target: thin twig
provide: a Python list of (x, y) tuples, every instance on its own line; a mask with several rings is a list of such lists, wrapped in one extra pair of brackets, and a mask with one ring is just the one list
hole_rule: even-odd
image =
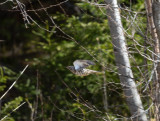
[(7, 0), (1, 3), (0, 4), (1, 5), (3, 5), (7, 3), (8, 2), (13, 2), (13, 0)]
[(0, 120), (0, 121), (4, 121), (5, 117), (6, 118), (11, 114), (21, 107), (21, 106), (25, 104), (27, 102), (24, 102), (22, 103), (9, 113)]
[(19, 76), (13, 83), (5, 93), (0, 97), (0, 102), (4, 96), (11, 90), (18, 80), (27, 68), (28, 66), (27, 64), (26, 66), (20, 74)]
[(145, 92), (148, 87), (148, 86), (152, 79), (155, 71), (156, 71), (157, 65), (156, 63), (155, 66), (151, 73), (150, 77), (148, 81), (144, 90), (142, 91)]

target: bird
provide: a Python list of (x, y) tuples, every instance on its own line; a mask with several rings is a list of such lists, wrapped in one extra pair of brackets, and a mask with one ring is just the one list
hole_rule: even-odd
[(95, 65), (96, 64), (92, 61), (88, 60), (75, 60), (73, 63), (74, 66), (67, 66), (66, 68), (70, 70), (73, 74), (80, 76), (87, 76), (91, 74), (99, 74), (103, 72), (88, 69), (85, 68), (91, 65)]

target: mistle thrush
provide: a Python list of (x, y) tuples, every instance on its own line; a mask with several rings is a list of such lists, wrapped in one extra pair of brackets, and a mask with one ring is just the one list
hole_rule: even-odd
[(75, 60), (73, 63), (74, 66), (67, 66), (66, 68), (70, 70), (73, 74), (75, 74), (79, 76), (86, 76), (91, 74), (100, 73), (104, 73), (102, 72), (97, 71), (88, 69), (85, 68), (88, 67), (90, 65), (95, 65), (95, 63), (89, 60)]

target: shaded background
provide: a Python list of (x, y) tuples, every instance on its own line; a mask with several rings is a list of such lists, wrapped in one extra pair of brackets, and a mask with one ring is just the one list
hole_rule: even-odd
[[(107, 21), (107, 17), (105, 14), (105, 7), (100, 8), (89, 3), (74, 0), (66, 1), (58, 1), (49, 0), (45, 1), (41, 0), (34, 0), (28, 1), (21, 0), (20, 2), (24, 4), (28, 14), (41, 28), (38, 27), (32, 20), (27, 29), (23, 20), (23, 17), (16, 2), (8, 2), (4, 4), (0, 4), (0, 50), (0, 59), (1, 71), (0, 90), (1, 96), (17, 78), (20, 73), (27, 64), (30, 65), (15, 86), (5, 97), (1, 102), (1, 118), (10, 112), (22, 102), (27, 102), (21, 108), (9, 116), (7, 119), (12, 121), (33, 120), (37, 121), (44, 120), (61, 121), (63, 120), (68, 121), (82, 120), (101, 121), (105, 115), (106, 117), (103, 100), (104, 94), (103, 90), (104, 82), (107, 82), (108, 111), (107, 112), (111, 120), (121, 116), (119, 115), (129, 116), (129, 112), (124, 100), (124, 97), (117, 73), (116, 72), (116, 67), (114, 61), (113, 50)], [(93, 75), (85, 77), (78, 77), (69, 72), (65, 67), (72, 64), (72, 62), (77, 59), (87, 59), (95, 61), (97, 65), (90, 68), (97, 70), (101, 70), (103, 69), (102, 65), (106, 66), (107, 70), (105, 75)], [(144, 4), (140, 0), (132, 2), (132, 7), (137, 10), (144, 11)], [(136, 64), (143, 64), (143, 58), (139, 56), (136, 56), (135, 60), (138, 60)], [(139, 77), (140, 74), (137, 68), (133, 66), (133, 71), (136, 72), (135, 77)], [(121, 0), (121, 6), (125, 7), (131, 4)], [(57, 26), (61, 27), (61, 31), (53, 24), (49, 17), (52, 17)], [(143, 38), (137, 35), (139, 38), (139, 42), (143, 42)], [(124, 27), (128, 27), (129, 25), (123, 21)], [(126, 14), (124, 10), (120, 12), (125, 16)], [(99, 1), (98, 4), (104, 4), (103, 1)], [(128, 46), (132, 46), (131, 41)], [(141, 70), (146, 70), (142, 66)], [(51, 31), (55, 32), (47, 32), (46, 30)], [(43, 8), (47, 8), (45, 12)], [(108, 78), (105, 81), (104, 77)], [(70, 35), (74, 40), (69, 37)], [(142, 79), (140, 77), (138, 81)]]

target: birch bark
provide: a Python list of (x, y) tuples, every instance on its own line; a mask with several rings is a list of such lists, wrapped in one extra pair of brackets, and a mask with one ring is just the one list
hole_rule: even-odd
[(112, 42), (114, 47), (114, 51), (116, 64), (118, 68), (119, 75), (121, 83), (123, 87), (124, 93), (126, 97), (127, 103), (129, 107), (130, 111), (132, 115), (131, 118), (135, 121), (147, 121), (147, 117), (143, 108), (139, 93), (138, 93), (131, 68), (128, 55), (127, 49), (125, 41), (125, 37), (123, 31), (123, 27), (121, 22), (121, 18), (119, 10), (117, 3), (117, 0), (105, 0), (105, 1), (107, 4), (107, 11), (108, 21), (110, 29), (111, 36), (112, 38)]

